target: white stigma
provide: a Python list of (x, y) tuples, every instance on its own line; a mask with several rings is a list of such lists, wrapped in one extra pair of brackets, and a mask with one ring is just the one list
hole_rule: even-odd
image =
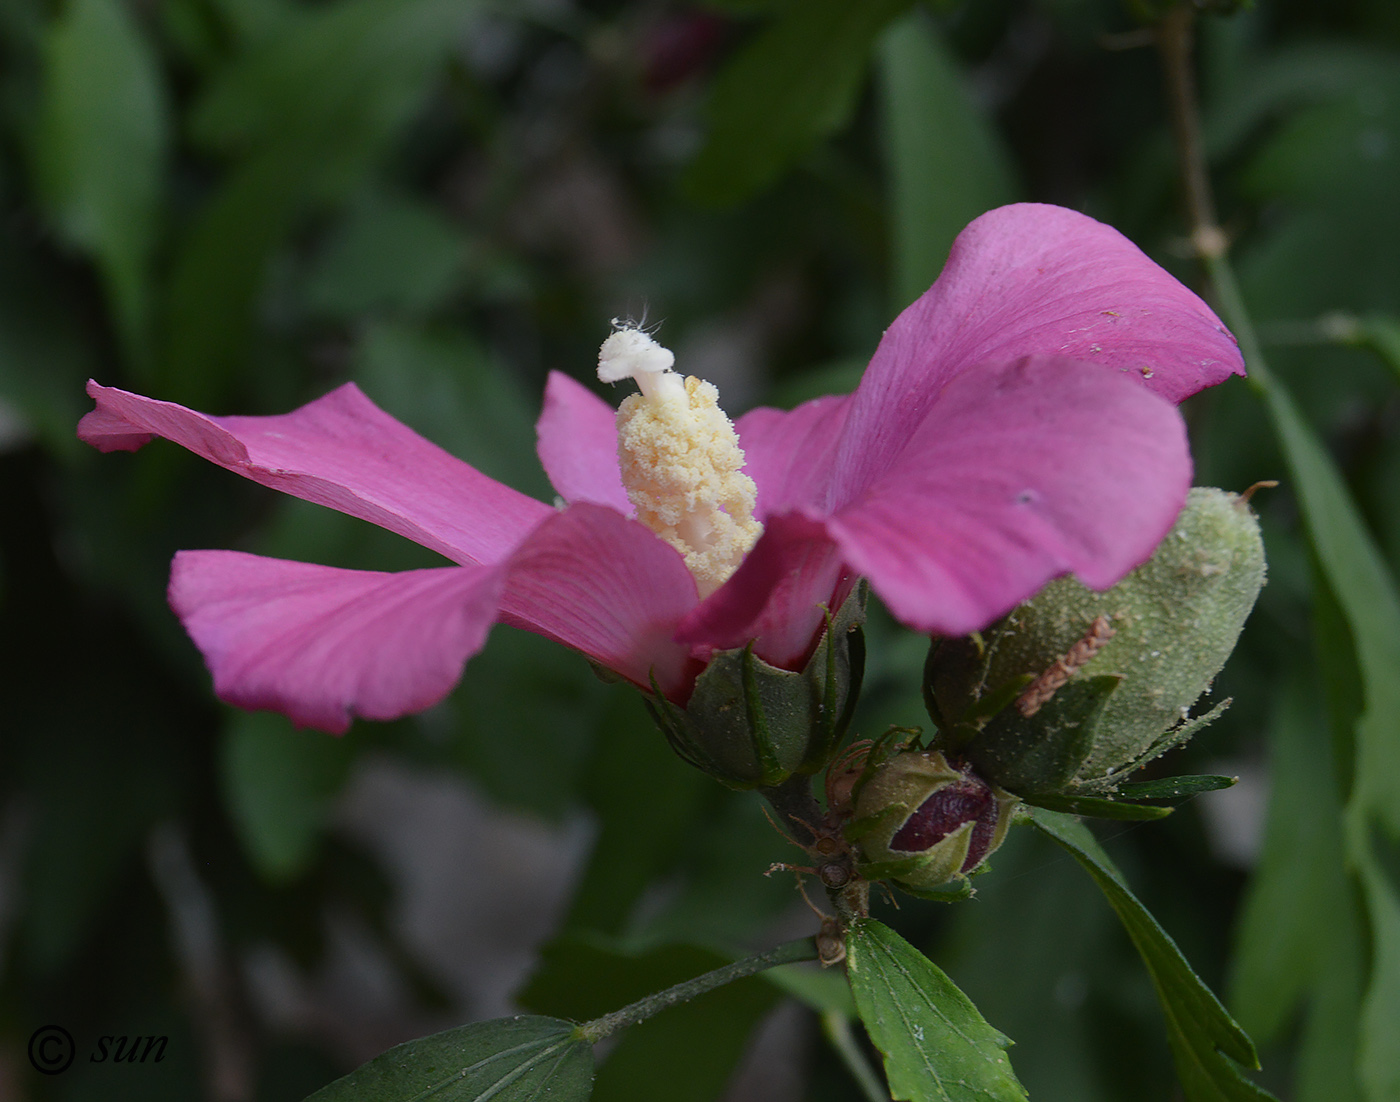
[(598, 378), (606, 383), (635, 378), (642, 393), (625, 398), (617, 413), (619, 460), (623, 484), (640, 520), (684, 555), (702, 599), (719, 587), (734, 571), (762, 533), (762, 526), (752, 515), (757, 493), (753, 481), (742, 472), (745, 459), (732, 424), (719, 406), (716, 387), (693, 377), (683, 379), (671, 370), (675, 356), (640, 329), (623, 326), (610, 335), (599, 350)]
[(600, 346), (597, 375), (601, 382), (614, 383), (630, 377), (636, 380), (644, 396), (651, 397), (683, 397), (682, 379), (671, 371), (675, 361), (674, 354), (656, 341), (646, 332), (638, 328), (623, 326), (614, 318), (614, 331)]

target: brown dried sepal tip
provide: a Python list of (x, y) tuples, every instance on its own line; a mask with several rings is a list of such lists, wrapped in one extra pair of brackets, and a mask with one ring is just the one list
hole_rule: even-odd
[(821, 928), (815, 939), (820, 964), (824, 968), (831, 967), (845, 961), (846, 955), (844, 924), (836, 917), (825, 916), (822, 921)]
[(1021, 715), (1028, 718), (1034, 716), (1077, 671), (1089, 662), (1116, 633), (1107, 615), (1099, 615), (1093, 621), (1086, 635), (1072, 646), (1068, 652), (1032, 681), (1015, 701), (1015, 706)]

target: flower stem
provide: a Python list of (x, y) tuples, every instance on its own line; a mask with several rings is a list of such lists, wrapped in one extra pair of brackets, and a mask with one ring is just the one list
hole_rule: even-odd
[(1258, 394), (1268, 394), (1271, 378), (1260, 342), (1228, 258), (1228, 239), (1218, 224), (1202, 141), (1193, 65), (1193, 48), (1196, 11), (1190, 4), (1182, 3), (1169, 12), (1157, 27), (1157, 42), (1163, 63), (1172, 128), (1177, 147), (1192, 244), (1214, 288), (1220, 313), (1238, 340), (1249, 371), (1247, 382)]
[(626, 1026), (640, 1023), (671, 1006), (688, 1001), (711, 990), (778, 965), (817, 959), (818, 955), (814, 939), (808, 937), (790, 941), (765, 952), (735, 962), (648, 996), (630, 1005), (599, 1018), (580, 1025), (575, 1032), (576, 1037), (589, 1043), (595, 1043)]
[(809, 776), (795, 773), (779, 785), (757, 789), (759, 793), (777, 813), (779, 825), (785, 830), (791, 832), (799, 844), (809, 844), (816, 839), (811, 829), (822, 821), (823, 813), (811, 790), (812, 781)]

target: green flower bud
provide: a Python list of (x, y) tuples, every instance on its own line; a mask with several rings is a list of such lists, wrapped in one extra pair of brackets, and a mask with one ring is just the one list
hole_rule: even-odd
[(871, 765), (857, 787), (854, 815), (846, 827), (846, 837), (859, 851), (858, 873), (870, 880), (890, 879), (915, 894), (928, 892), (974, 871), (1003, 842), (1017, 799), (982, 780), (967, 768), (955, 769), (939, 751), (904, 750), (881, 763)]
[(1265, 563), (1257, 520), (1241, 497), (1215, 489), (1193, 488), (1176, 523), (1149, 560), (1108, 591), (1094, 592), (1072, 578), (1058, 579), (982, 634), (934, 642), (925, 671), (925, 697), (939, 731), (935, 745), (966, 758), (980, 774), (1017, 795), (1110, 793), (1127, 772), (1186, 740), (1223, 709), (1223, 704), (1201, 719), (1189, 720), (1189, 711), (1227, 660), (1265, 579)]
[(802, 672), (776, 668), (754, 655), (751, 648), (717, 652), (697, 679), (692, 695), (683, 709), (656, 692), (646, 695), (648, 709), (672, 747), (683, 759), (733, 788), (775, 787), (794, 773), (813, 774), (828, 764), (846, 730), (859, 693), (864, 664), (863, 624), (866, 588), (862, 583), (828, 621), (826, 630)]

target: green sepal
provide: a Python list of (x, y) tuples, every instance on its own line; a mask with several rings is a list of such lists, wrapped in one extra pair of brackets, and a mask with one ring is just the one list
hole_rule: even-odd
[(1083, 796), (1070, 796), (1048, 793), (1022, 797), (1024, 802), (1047, 810), (1100, 818), (1137, 821), (1157, 820), (1166, 817), (1174, 811), (1172, 807), (1124, 802), (1105, 797)]
[(1114, 673), (1074, 679), (1063, 686), (1029, 718), (1014, 707), (1004, 707), (963, 751), (981, 776), (1012, 793), (1023, 796), (1060, 790), (1072, 780), (1094, 747), (1098, 722), (1109, 699), (1124, 680)]
[(1185, 798), (1233, 786), (1238, 781), (1238, 777), (1215, 775), (1186, 775), (1145, 782), (1134, 782), (1121, 784), (1116, 791), (1119, 797), (1132, 800), (1164, 800)]
[(684, 708), (665, 698), (653, 677), (647, 702), (650, 711), (672, 748), (682, 759), (733, 788), (777, 787), (794, 773), (815, 773), (829, 761), (848, 725), (863, 676), (864, 646), (859, 630), (868, 588), (859, 585), (834, 614), (827, 613), (827, 628), (802, 672), (774, 667), (752, 652), (752, 646), (715, 653), (698, 679)]
[[(952, 903), (965, 901), (973, 896), (974, 889), (967, 875), (960, 874), (951, 881), (957, 887), (942, 889), (917, 889), (902, 883), (898, 884), (899, 890), (914, 897), (933, 902)], [(982, 866), (976, 871), (980, 872), (987, 866)]]

